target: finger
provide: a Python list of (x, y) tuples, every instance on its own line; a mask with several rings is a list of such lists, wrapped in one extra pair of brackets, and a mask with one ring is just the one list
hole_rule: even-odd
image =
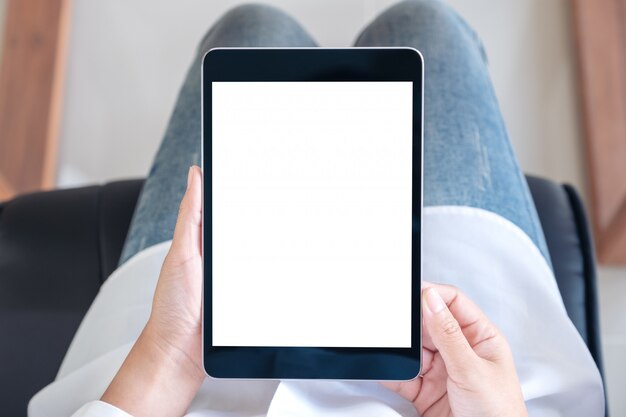
[(429, 283), (425, 283), (424, 288), (434, 288), (447, 305), (462, 327), (473, 323), (480, 320), (487, 320), (487, 318), (477, 305), (456, 287), (449, 285), (445, 285)]
[[(430, 288), (434, 288), (444, 301), (452, 314), (459, 324), (469, 344), (473, 347), (485, 341), (493, 338), (500, 333), (497, 329), (477, 305), (473, 301), (457, 288), (453, 286), (424, 282), (422, 286), (425, 289)], [(423, 336), (423, 342), (424, 346), (430, 349), (434, 348), (429, 333), (426, 331)]]
[(429, 333), (431, 340), (443, 359), (450, 377), (457, 380), (465, 378), (468, 376), (467, 372), (474, 368), (474, 363), (478, 358), (463, 333), (461, 326), (448, 307), (434, 286), (424, 290), (422, 294), (424, 324)]
[(435, 405), (438, 400), (444, 396), (447, 391), (447, 380), (448, 374), (443, 360), (440, 354), (435, 354), (432, 359), (430, 369), (423, 376), (423, 385), (414, 402), (420, 416), (427, 415), (427, 412)]
[(170, 250), (170, 254), (176, 262), (182, 263), (202, 253), (200, 248), (202, 224), (201, 191), (201, 169), (195, 165), (189, 168), (188, 177), (187, 188), (181, 202), (180, 206), (172, 243)]
[(421, 390), (422, 384), (424, 380), (423, 376), (427, 374), (431, 370), (435, 354), (429, 350), (425, 350), (422, 359), (422, 366), (420, 375), (409, 381), (382, 381), (381, 384), (387, 388), (399, 394), (404, 398), (411, 402), (414, 402)]

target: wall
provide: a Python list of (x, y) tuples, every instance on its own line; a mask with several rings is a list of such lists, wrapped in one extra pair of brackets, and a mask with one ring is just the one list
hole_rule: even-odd
[[(163, 132), (179, 88), (200, 37), (209, 26), (235, 2), (187, 0), (173, 2), (165, 0), (108, 1), (81, 0), (74, 2), (65, 106), (62, 128), (58, 185), (66, 186), (146, 174)], [(496, 0), (475, 0), (471, 2), (450, 1), (477, 30), (482, 37), (489, 55), (491, 72), (513, 143), (525, 171), (583, 185), (583, 179), (576, 112), (577, 106), (573, 83), (566, 2), (562, 0), (501, 2)], [(362, 27), (392, 1), (315, 1), (278, 0), (273, 2), (297, 17), (323, 46), (350, 45)]]
[[(58, 185), (64, 187), (130, 177), (145, 176), (163, 133), (177, 93), (201, 35), (224, 12), (238, 2), (189, 0), (136, 0), (132, 2), (121, 0), (75, 0), (74, 5), (64, 111), (60, 144)], [(519, 0), (515, 1), (483, 0), (451, 0), (451, 4), (473, 25), (483, 40), (490, 59), (490, 71), (515, 150), (525, 171), (574, 184), (581, 191), (586, 191), (585, 170), (581, 155), (581, 139), (567, 0)], [(277, 5), (297, 17), (322, 46), (346, 46), (352, 43), (360, 29), (392, 1), (360, 0), (331, 1), (273, 0), (268, 2)], [(626, 296), (626, 269), (602, 269), (600, 280), (603, 325), (612, 415), (626, 415), (626, 399), (617, 397), (626, 387), (626, 313), (622, 309)]]

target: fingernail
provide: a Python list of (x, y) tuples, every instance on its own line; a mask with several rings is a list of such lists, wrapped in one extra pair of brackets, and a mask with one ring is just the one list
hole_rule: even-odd
[(433, 288), (426, 289), (426, 300), (427, 306), (431, 312), (435, 313), (439, 312), (445, 308), (445, 304), (443, 300), (437, 291)]
[(190, 166), (189, 169), (188, 173), (187, 186), (187, 190), (190, 187), (193, 173), (193, 166)]

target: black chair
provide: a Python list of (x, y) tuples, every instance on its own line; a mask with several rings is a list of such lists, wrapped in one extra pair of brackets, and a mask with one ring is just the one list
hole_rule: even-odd
[[(53, 381), (72, 338), (101, 285), (116, 267), (143, 180), (127, 180), (96, 186), (28, 194), (0, 204), (0, 359), (0, 403), (1, 415), (25, 416), (28, 401), (39, 389)], [(601, 372), (602, 364), (593, 245), (583, 206), (577, 192), (570, 186), (534, 177), (527, 177), (546, 237), (558, 285), (569, 316), (585, 341)]]

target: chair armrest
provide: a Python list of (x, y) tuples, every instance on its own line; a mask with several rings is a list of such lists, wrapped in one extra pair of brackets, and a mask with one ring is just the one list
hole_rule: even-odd
[(99, 186), (27, 194), (0, 204), (0, 336), (0, 357), (4, 358), (0, 380), (0, 403), (6, 415), (25, 415), (27, 404), (31, 396), (54, 379), (70, 342), (82, 319), (106, 277), (115, 269), (143, 180), (117, 182)]
[(596, 283), (595, 257), (592, 237), (582, 202), (573, 186), (560, 184), (542, 178), (526, 176), (538, 213), (549, 251), (554, 273), (567, 313), (587, 345), (602, 375), (603, 368)]

